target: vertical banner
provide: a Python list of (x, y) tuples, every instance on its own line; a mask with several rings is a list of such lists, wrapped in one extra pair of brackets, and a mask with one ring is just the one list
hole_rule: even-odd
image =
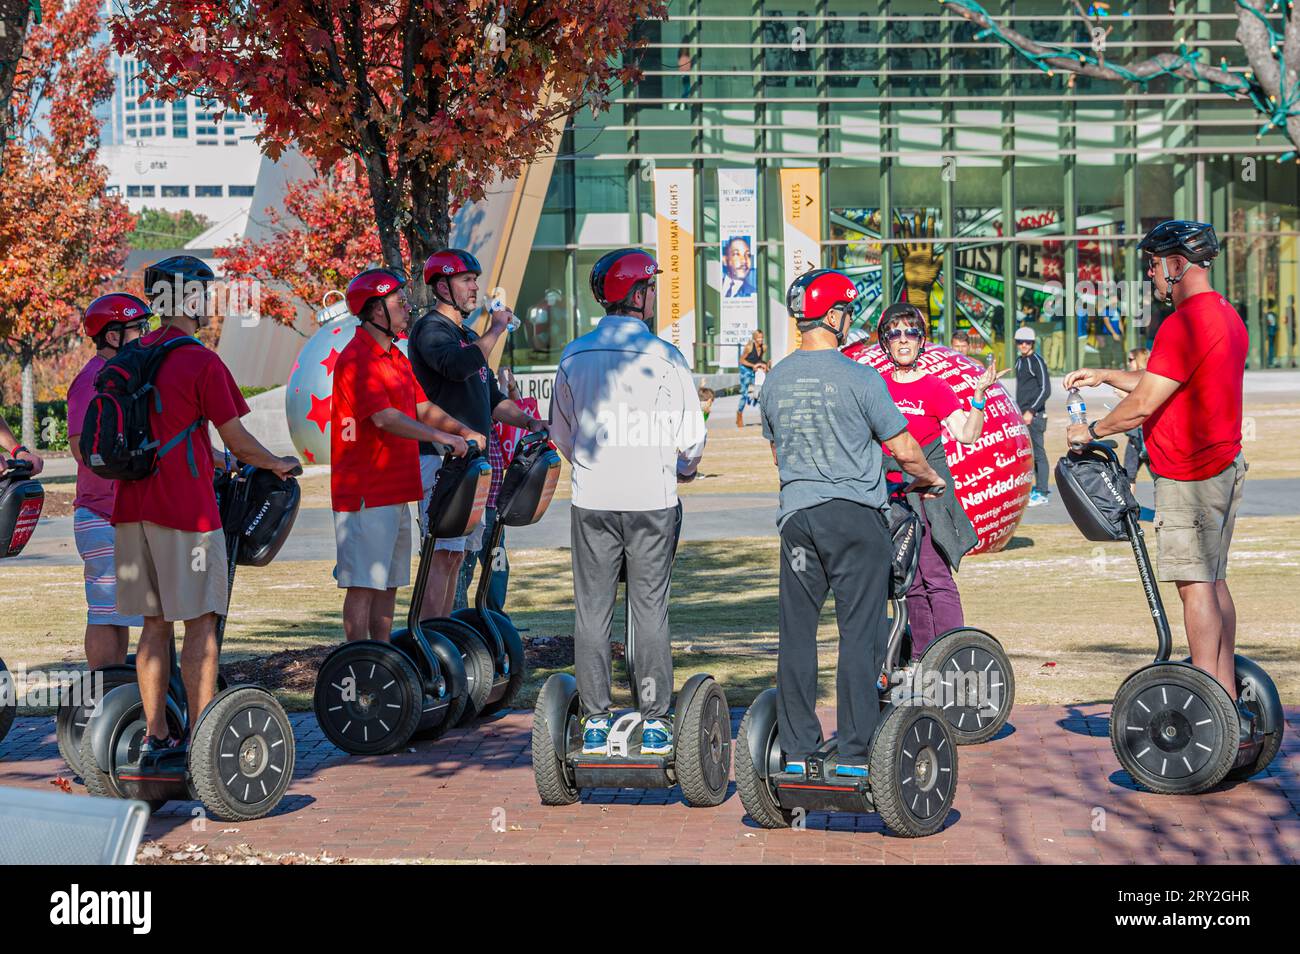
[(717, 170), (718, 182), (718, 209), (721, 273), (718, 366), (722, 368), (738, 368), (740, 347), (746, 343), (758, 325), (757, 296), (757, 258), (755, 250), (757, 231), (757, 178), (755, 169), (721, 169)]
[(656, 166), (654, 173), (655, 210), (657, 227), (657, 258), (663, 273), (658, 280), (657, 326), (659, 336), (669, 341), (681, 351), (690, 367), (694, 368), (695, 324), (694, 192), (694, 173), (692, 169), (669, 169)]
[[(793, 280), (803, 273), (820, 267), (821, 218), (820, 201), (820, 171), (817, 167), (780, 169), (781, 204), (783, 214), (784, 270), (784, 284), (779, 297), (784, 301), (785, 291)], [(780, 324), (773, 322), (772, 360), (776, 361), (799, 346), (799, 335), (793, 320), (787, 315), (785, 322)]]

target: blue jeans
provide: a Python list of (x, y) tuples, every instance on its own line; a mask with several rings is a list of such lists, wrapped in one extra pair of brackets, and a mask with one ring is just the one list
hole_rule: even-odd
[(493, 559), (491, 544), (497, 512), (495, 508), (486, 508), (483, 518), (484, 531), (483, 545), (477, 554), (467, 553), (459, 572), (453, 609), (460, 609), (472, 605), (470, 590), (475, 573), (475, 564), (481, 565), (484, 572), (492, 572), (492, 578), (488, 593), (488, 607), (503, 613), (508, 583), (509, 567), (505, 544), (504, 529), (500, 543), (499, 568), (492, 571)]
[(738, 407), (738, 412), (741, 411), (750, 403), (757, 408), (758, 404), (757, 400), (751, 401), (749, 398), (749, 391), (755, 380), (755, 370), (742, 365), (739, 370), (740, 376), (740, 401)]

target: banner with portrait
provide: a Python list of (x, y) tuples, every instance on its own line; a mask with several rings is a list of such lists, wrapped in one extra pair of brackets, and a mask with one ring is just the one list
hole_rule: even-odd
[(654, 187), (657, 242), (657, 259), (662, 272), (657, 281), (657, 326), (659, 336), (678, 348), (693, 369), (695, 358), (695, 287), (694, 224), (694, 171), (689, 168), (656, 168), (654, 172)]
[(721, 269), (718, 366), (722, 368), (738, 367), (740, 349), (758, 327), (757, 256), (755, 241), (757, 234), (757, 176), (754, 168), (723, 169), (718, 169), (718, 211)]

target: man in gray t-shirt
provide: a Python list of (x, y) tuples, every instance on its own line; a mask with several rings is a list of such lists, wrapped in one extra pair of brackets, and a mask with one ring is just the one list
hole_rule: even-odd
[(887, 446), (902, 470), (914, 479), (912, 486), (936, 488), (927, 498), (943, 493), (944, 483), (929, 464), (876, 371), (839, 353), (855, 309), (856, 285), (839, 271), (815, 270), (797, 278), (787, 294), (787, 305), (802, 334), (800, 348), (776, 364), (769, 373), (760, 399), (763, 433), (771, 443), (781, 482), (779, 520), (782, 553), (779, 590), (778, 735), (787, 773), (806, 774), (806, 757), (817, 750), (820, 728), (817, 716), (817, 621), (828, 592), (834, 592), (840, 637), (837, 682), (838, 736), (837, 777), (866, 777), (871, 741), (881, 712), (876, 682), (884, 664), (888, 631), (886, 611), (892, 545), (889, 537), (881, 444)]
[(893, 401), (877, 370), (848, 358), (836, 348), (796, 350), (771, 370), (760, 399), (763, 436), (774, 444), (781, 486), (778, 526), (782, 526), (793, 513), (832, 500), (848, 500), (877, 509), (887, 508), (880, 442), (905, 430), (907, 422)]

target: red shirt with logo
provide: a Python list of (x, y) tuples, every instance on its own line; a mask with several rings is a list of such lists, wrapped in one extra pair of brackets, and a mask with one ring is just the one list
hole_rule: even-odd
[[(160, 415), (151, 404), (150, 417), (153, 438), (164, 444), (201, 417), (205, 421), (190, 434), (196, 476), (191, 473), (189, 451), (184, 440), (160, 459), (158, 469), (147, 479), (118, 482), (111, 523), (147, 522), (184, 531), (210, 532), (222, 528), (213, 488), (214, 466), (208, 423), (219, 427), (250, 412), (228, 368), (214, 352), (200, 345), (176, 346), (163, 360), (154, 382), (160, 393), (163, 409)], [(149, 347), (176, 337), (186, 337), (182, 330), (168, 325), (139, 339), (141, 346)]]
[(1242, 448), (1243, 380), (1249, 343), (1246, 327), (1233, 306), (1217, 292), (1209, 291), (1189, 297), (1159, 326), (1147, 366), (1148, 372), (1180, 382), (1177, 390), (1142, 426), (1152, 471), (1160, 476), (1183, 481), (1201, 480), (1217, 475), (1231, 465)]
[[(907, 430), (922, 448), (941, 436), (941, 424), (952, 412), (961, 408), (961, 402), (952, 387), (943, 380), (928, 373), (917, 380), (908, 382), (898, 382), (891, 372), (882, 375), (890, 395), (907, 422)], [(891, 468), (886, 475), (892, 479), (902, 472)], [(881, 446), (887, 458), (892, 456), (888, 448)]]
[(412, 418), (417, 418), (417, 384), (408, 359), (395, 345), (386, 349), (361, 325), (335, 364), (331, 416), (331, 485), (333, 510), (342, 512), (407, 503), (422, 499), (418, 442), (382, 430), (371, 419), (374, 414), (391, 407)]

